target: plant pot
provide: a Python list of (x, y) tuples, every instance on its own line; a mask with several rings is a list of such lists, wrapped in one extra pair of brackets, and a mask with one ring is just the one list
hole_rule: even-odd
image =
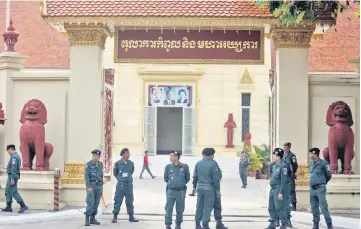
[(248, 171), (248, 176), (251, 177), (256, 177), (256, 173), (258, 172), (255, 171)]

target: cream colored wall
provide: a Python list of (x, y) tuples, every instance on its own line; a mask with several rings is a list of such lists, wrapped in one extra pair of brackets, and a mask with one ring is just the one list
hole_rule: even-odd
[(352, 127), (355, 135), (355, 144), (354, 149), (356, 154), (352, 164), (354, 170), (358, 175), (360, 172), (360, 132), (359, 128), (360, 118), (360, 108), (359, 104), (360, 98), (360, 93), (359, 79), (353, 80), (354, 84), (346, 81), (334, 83), (332, 79), (327, 80), (327, 79), (322, 82), (316, 82), (311, 79), (310, 88), (310, 110), (309, 147), (317, 147), (322, 150), (328, 146), (328, 138), (329, 126), (325, 124), (327, 111), (330, 104), (336, 101), (345, 101), (350, 107), (352, 112), (354, 123)]
[[(65, 153), (65, 129), (66, 123), (65, 116), (66, 112), (65, 108), (69, 74), (68, 70), (35, 70), (23, 69), (17, 76), (12, 78), (14, 87), (13, 90), (14, 92), (12, 100), (14, 111), (5, 111), (5, 115), (7, 119), (5, 127), (5, 144), (15, 144), (19, 151), (19, 132), (21, 124), (19, 121), (23, 105), (28, 101), (32, 99), (39, 99), (46, 105), (48, 122), (45, 126), (46, 132), (46, 141), (54, 145), (54, 151), (50, 161), (51, 165), (51, 169), (58, 168), (63, 172), (64, 171)], [(10, 157), (4, 152), (3, 162), (6, 162)]]
[[(226, 129), (223, 127), (228, 117), (228, 113), (233, 113), (235, 121), (238, 126), (235, 132), (234, 139), (235, 149), (239, 150), (242, 144), (241, 139), (241, 93), (252, 93), (251, 97), (250, 130), (252, 137), (252, 143), (256, 145), (264, 144), (268, 144), (269, 140), (268, 125), (269, 116), (268, 112), (269, 88), (269, 84), (268, 75), (270, 67), (270, 44), (268, 39), (265, 39), (265, 65), (200, 65), (204, 70), (204, 74), (199, 81), (197, 87), (194, 87), (194, 97), (196, 100), (197, 108), (196, 149), (198, 155), (203, 147), (213, 147), (219, 152), (227, 152), (231, 155), (235, 155), (234, 151), (229, 151), (225, 149), (227, 134)], [(114, 111), (113, 115), (115, 124), (113, 131), (113, 143), (115, 148), (114, 153), (118, 154), (123, 147), (128, 147), (135, 154), (140, 154), (144, 151), (143, 134), (143, 117), (145, 98), (144, 99), (146, 87), (143, 86), (143, 81), (137, 71), (142, 64), (113, 64), (114, 38), (108, 38), (106, 44), (103, 59), (105, 68), (115, 68), (115, 86)], [(246, 68), (248, 69), (254, 83), (252, 87), (240, 89), (239, 86), (240, 80)], [(196, 84), (196, 82), (168, 82), (159, 81), (152, 84)], [(159, 65), (159, 72), (168, 67), (167, 65)]]

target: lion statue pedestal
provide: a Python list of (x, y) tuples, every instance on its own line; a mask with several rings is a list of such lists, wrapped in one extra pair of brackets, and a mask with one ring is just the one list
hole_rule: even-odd
[[(19, 180), (18, 187), (20, 193), (29, 208), (29, 209), (46, 210), (54, 210), (54, 171), (21, 171), (21, 175)], [(0, 183), (2, 187), (5, 187), (7, 179), (6, 171), (1, 169), (0, 174)], [(2, 198), (0, 204), (0, 208), (4, 208), (6, 204)], [(59, 209), (65, 207), (65, 203), (60, 201), (59, 205)], [(0, 196), (3, 198), (5, 189), (0, 189)], [(17, 203), (13, 203), (13, 207), (17, 207)], [(62, 186), (60, 185), (59, 189), (62, 190)]]

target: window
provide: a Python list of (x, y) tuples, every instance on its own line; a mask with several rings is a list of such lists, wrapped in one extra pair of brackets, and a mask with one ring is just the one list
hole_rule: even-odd
[(243, 93), (241, 94), (242, 106), (242, 142), (244, 142), (244, 134), (250, 131), (250, 112), (251, 98), (251, 94), (249, 93)]

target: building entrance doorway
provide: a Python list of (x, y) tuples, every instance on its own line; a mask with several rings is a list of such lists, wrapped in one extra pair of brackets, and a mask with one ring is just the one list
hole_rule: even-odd
[(144, 122), (144, 149), (148, 151), (149, 155), (164, 154), (169, 154), (169, 152), (173, 150), (177, 151), (181, 151), (183, 155), (194, 155), (195, 143), (195, 113), (193, 107), (178, 107), (175, 106), (171, 107), (145, 107)]
[(157, 114), (157, 154), (169, 154), (169, 152), (173, 150), (176, 151), (182, 151), (182, 129), (183, 107), (158, 107)]

